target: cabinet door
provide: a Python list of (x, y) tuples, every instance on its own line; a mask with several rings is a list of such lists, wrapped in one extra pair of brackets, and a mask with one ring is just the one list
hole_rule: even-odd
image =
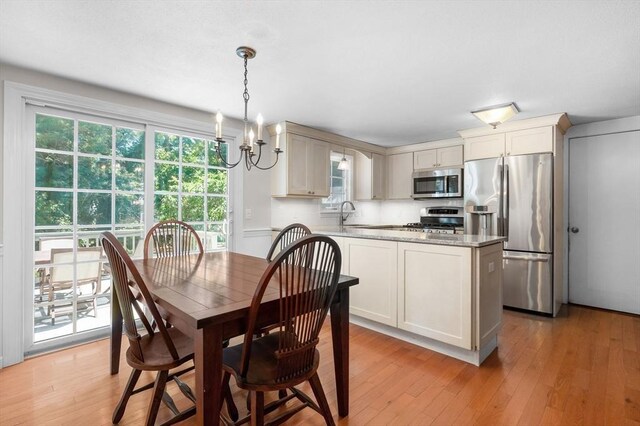
[(463, 145), (454, 146), (445, 148), (437, 148), (437, 167), (445, 167), (462, 166), (464, 161), (463, 156)]
[(534, 153), (553, 152), (553, 126), (546, 126), (548, 127), (543, 127), (510, 132), (506, 133), (506, 155), (517, 155)]
[(456, 346), (468, 349), (472, 349), (472, 275), (471, 248), (422, 244), (398, 243), (398, 327), (405, 330)]
[(308, 156), (308, 149), (309, 139), (298, 135), (289, 135), (287, 147), (289, 151), (287, 155), (288, 160), (287, 165), (287, 193), (293, 195), (307, 195), (310, 190), (309, 181), (310, 171), (307, 166)]
[(465, 139), (464, 149), (465, 161), (487, 158), (494, 158), (503, 156), (505, 151), (505, 133), (499, 133), (485, 136), (473, 137)]
[(371, 199), (381, 200), (385, 198), (385, 168), (385, 157), (382, 155), (374, 153), (372, 156), (371, 179)]
[(437, 149), (432, 149), (430, 150), (418, 151), (414, 153), (413, 158), (414, 162), (413, 166), (414, 170), (427, 169), (437, 167), (438, 158), (437, 157)]
[(355, 200), (369, 200), (372, 198), (373, 172), (373, 161), (365, 155), (359, 152), (356, 152), (355, 157), (355, 164), (356, 162), (355, 170), (356, 174), (355, 178)]
[(329, 186), (330, 152), (329, 145), (321, 141), (309, 139), (307, 147), (307, 161), (306, 159), (308, 178), (309, 182), (308, 189), (309, 194), (318, 197), (328, 197), (330, 191)]
[(403, 154), (395, 154), (387, 157), (388, 165), (387, 182), (388, 186), (387, 191), (387, 199), (411, 199), (411, 176), (413, 172), (413, 153), (405, 153)]
[(350, 289), (350, 313), (391, 326), (397, 327), (397, 243), (388, 241), (365, 239), (344, 238), (343, 263), (346, 259), (346, 267), (349, 275), (359, 277), (359, 284)]

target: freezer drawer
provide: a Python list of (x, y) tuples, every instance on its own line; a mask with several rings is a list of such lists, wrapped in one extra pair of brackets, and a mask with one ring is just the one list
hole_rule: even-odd
[(553, 310), (552, 275), (553, 255), (549, 254), (530, 253), (503, 251), (503, 302), (505, 306), (552, 314)]

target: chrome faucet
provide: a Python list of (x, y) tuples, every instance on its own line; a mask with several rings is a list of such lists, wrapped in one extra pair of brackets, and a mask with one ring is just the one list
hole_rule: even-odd
[[(340, 208), (340, 226), (342, 227), (349, 216), (350, 213), (355, 211), (355, 207), (354, 204), (350, 201), (345, 201), (341, 203)], [(346, 217), (343, 212), (345, 204), (349, 204), (351, 206), (352, 210), (351, 212), (347, 212)]]

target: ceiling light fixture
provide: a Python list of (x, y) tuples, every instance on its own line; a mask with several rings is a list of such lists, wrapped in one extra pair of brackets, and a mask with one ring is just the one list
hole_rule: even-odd
[[(250, 98), (248, 90), (247, 66), (248, 60), (256, 57), (256, 51), (250, 47), (243, 46), (236, 48), (236, 53), (244, 62), (244, 90), (243, 94), (244, 104), (244, 120), (243, 143), (239, 146), (240, 152), (240, 158), (234, 163), (227, 162), (223, 155), (221, 147), (226, 143), (222, 138), (222, 125), (223, 117), (219, 110), (216, 116), (215, 134), (216, 138), (216, 153), (224, 165), (228, 168), (232, 168), (244, 161), (246, 169), (250, 170), (255, 167), (261, 170), (267, 170), (273, 168), (278, 162), (279, 154), (283, 152), (279, 147), (279, 142), (281, 130), (281, 125), (276, 126), (276, 144), (273, 151), (276, 155), (275, 161), (271, 166), (263, 167), (258, 165), (262, 156), (262, 147), (267, 143), (263, 141), (263, 117), (259, 113), (257, 117), (257, 139), (254, 144), (255, 134), (247, 118), (248, 104)], [(255, 145), (258, 146), (256, 155)]]
[(347, 159), (346, 158), (345, 148), (343, 148), (343, 156), (339, 163), (337, 167), (338, 170), (343, 170), (341, 171), (349, 170), (349, 163)]
[(495, 129), (497, 125), (502, 124), (517, 114), (519, 111), (514, 102), (483, 108), (472, 112), (472, 114), (482, 121), (490, 125)]

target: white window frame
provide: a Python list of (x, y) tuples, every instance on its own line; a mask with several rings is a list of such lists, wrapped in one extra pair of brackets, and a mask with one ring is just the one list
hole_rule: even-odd
[[(13, 267), (2, 269), (2, 279), (0, 283), (0, 301), (2, 312), (0, 319), (0, 368), (23, 361), (26, 349), (24, 340), (25, 320), (32, 316), (32, 294), (25, 295), (25, 281), (32, 274), (33, 258), (33, 226), (33, 217), (28, 215), (27, 197), (31, 197), (34, 189), (33, 178), (25, 178), (25, 166), (34, 155), (23, 142), (30, 129), (26, 109), (28, 104), (54, 107), (58, 109), (130, 122), (137, 122), (146, 126), (146, 137), (152, 136), (151, 126), (170, 127), (180, 131), (200, 133), (210, 139), (214, 137), (212, 123), (178, 117), (171, 115), (18, 83), (4, 81), (3, 183), (3, 217), (4, 263)], [(231, 169), (229, 176), (229, 229), (228, 250), (233, 249), (233, 203), (241, 199), (240, 191), (234, 191), (232, 185), (242, 186), (242, 170)], [(229, 142), (230, 148), (237, 145), (242, 132), (232, 126), (226, 126), (224, 136)], [(82, 336), (87, 340), (95, 339), (99, 334), (88, 332)], [(154, 146), (146, 138), (145, 159), (149, 155), (148, 150)], [(145, 213), (145, 225), (150, 226), (154, 220)], [(145, 192), (149, 191), (146, 185), (153, 185), (153, 180), (146, 176)], [(40, 348), (44, 350), (55, 349), (56, 343), (52, 342), (51, 346)]]

